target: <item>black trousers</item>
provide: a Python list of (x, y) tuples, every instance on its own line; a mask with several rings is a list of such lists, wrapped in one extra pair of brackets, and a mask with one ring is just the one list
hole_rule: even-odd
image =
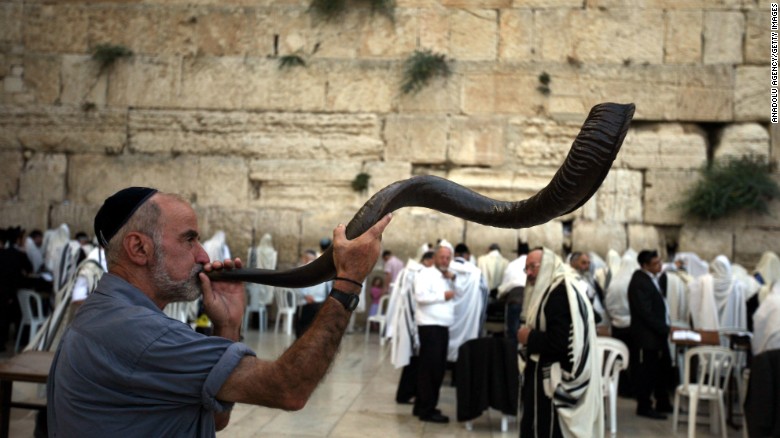
[(669, 388), (669, 379), (672, 373), (669, 352), (667, 348), (657, 349), (647, 349), (637, 348), (637, 353), (636, 372), (631, 374), (635, 377), (634, 386), (636, 393), (638, 411), (645, 411), (653, 408), (651, 401), (651, 394), (655, 399), (655, 408), (670, 406), (668, 386)]
[(418, 374), (419, 358), (416, 356), (412, 356), (408, 365), (403, 368), (397, 389), (396, 396), (396, 402), (401, 403), (406, 403), (416, 396), (416, 391)]
[(563, 436), (560, 426), (557, 413), (554, 408), (552, 399), (548, 398), (544, 392), (543, 387), (544, 374), (538, 363), (529, 360), (526, 364), (521, 395), (523, 408), (520, 426), (520, 438), (535, 437), (543, 437), (562, 438)]
[(634, 378), (632, 375), (632, 370), (636, 370), (636, 365), (633, 364), (638, 360), (638, 354), (634, 349), (632, 336), (630, 331), (630, 327), (624, 328), (612, 327), (611, 330), (611, 336), (625, 343), (629, 351), (629, 367), (622, 371), (620, 373), (618, 392), (620, 396), (627, 397), (634, 397), (635, 393), (634, 387)]
[(295, 323), (295, 332), (296, 338), (300, 338), (313, 322), (318, 312), (325, 303), (311, 303), (302, 306), (299, 310)]
[(419, 365), (417, 375), (417, 389), (413, 413), (422, 418), (428, 417), (436, 413), (436, 406), (438, 405), (440, 389), (444, 378), (447, 364), (447, 354), (449, 338), (449, 328), (444, 326), (418, 326), (418, 332), (420, 343)]

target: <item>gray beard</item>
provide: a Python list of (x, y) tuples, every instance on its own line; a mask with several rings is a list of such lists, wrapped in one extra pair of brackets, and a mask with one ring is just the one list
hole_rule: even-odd
[(187, 302), (192, 301), (198, 298), (202, 295), (202, 290), (198, 275), (203, 269), (201, 265), (194, 266), (190, 275), (187, 279), (176, 281), (171, 278), (165, 269), (163, 261), (164, 255), (160, 245), (155, 245), (155, 260), (152, 269), (152, 275), (154, 283), (158, 291), (159, 298), (167, 303), (170, 302)]

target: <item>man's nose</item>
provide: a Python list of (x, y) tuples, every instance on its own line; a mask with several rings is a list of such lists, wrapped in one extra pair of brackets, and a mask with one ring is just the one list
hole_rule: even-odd
[(196, 263), (202, 264), (206, 264), (210, 261), (209, 257), (207, 253), (203, 247), (200, 242), (197, 242), (195, 258)]

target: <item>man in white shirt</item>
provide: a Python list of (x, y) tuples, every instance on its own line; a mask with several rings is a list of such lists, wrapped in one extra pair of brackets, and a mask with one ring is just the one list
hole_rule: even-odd
[(455, 295), (453, 282), (455, 275), (448, 270), (453, 254), (452, 247), (440, 245), (435, 251), (434, 266), (420, 270), (415, 279), (414, 293), (417, 309), (415, 316), (420, 343), (417, 389), (413, 413), (425, 422), (447, 423), (450, 419), (437, 409), (440, 389), (445, 374), (449, 340), (449, 327), (454, 321), (454, 306), (452, 300)]

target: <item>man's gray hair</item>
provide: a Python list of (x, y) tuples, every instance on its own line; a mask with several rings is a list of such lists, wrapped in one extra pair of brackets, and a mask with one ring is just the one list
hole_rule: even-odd
[(109, 268), (119, 262), (123, 247), (124, 237), (131, 232), (139, 232), (150, 236), (156, 244), (161, 241), (161, 229), (159, 222), (161, 214), (161, 210), (154, 199), (150, 199), (142, 205), (108, 243), (106, 250), (106, 261)]

